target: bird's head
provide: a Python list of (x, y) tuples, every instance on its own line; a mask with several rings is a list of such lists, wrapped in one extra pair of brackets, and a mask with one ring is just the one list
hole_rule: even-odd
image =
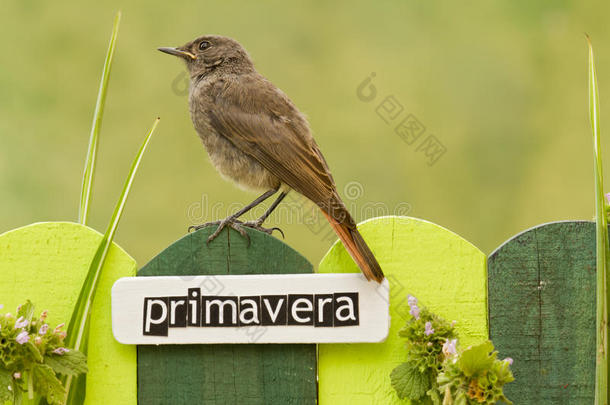
[(237, 74), (250, 72), (254, 70), (253, 62), (245, 49), (236, 41), (227, 37), (212, 35), (206, 35), (189, 42), (182, 46), (174, 48), (170, 47), (166, 47), (158, 48), (159, 51), (176, 56), (184, 60), (190, 73), (191, 77), (195, 77), (206, 74), (212, 71), (219, 70)]

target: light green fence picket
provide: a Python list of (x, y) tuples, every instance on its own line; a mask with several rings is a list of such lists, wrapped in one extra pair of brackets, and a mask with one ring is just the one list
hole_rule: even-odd
[[(31, 300), (39, 311), (48, 309), (51, 325), (69, 321), (72, 311), (91, 261), (102, 238), (101, 233), (80, 224), (65, 222), (48, 222), (29, 225), (0, 235), (0, 304), (4, 304), (6, 312), (27, 300)], [(112, 334), (110, 302), (110, 290), (115, 280), (121, 277), (135, 276), (136, 262), (115, 243), (108, 254), (92, 310), (88, 362), (90, 371), (87, 377), (87, 399), (85, 405), (96, 405), (102, 403), (117, 405), (132, 405), (136, 403), (137, 380), (135, 347), (122, 345), (116, 342)]]
[[(378, 259), (390, 283), (390, 302), (391, 326), (388, 339), (382, 344), (319, 344), (319, 405), (399, 404), (405, 402), (398, 399), (390, 384), (390, 374), (393, 368), (405, 360), (404, 339), (398, 337), (398, 332), (408, 318), (407, 294), (411, 294), (417, 297), (420, 303), (448, 320), (456, 320), (462, 344), (468, 345), (484, 341), (487, 337), (486, 284), (486, 259), (484, 254), (469, 242), (452, 232), (433, 223), (418, 219), (403, 217), (381, 217), (359, 224), (360, 231)], [(319, 272), (358, 272), (357, 268), (341, 244), (336, 244), (323, 259), (319, 268)]]

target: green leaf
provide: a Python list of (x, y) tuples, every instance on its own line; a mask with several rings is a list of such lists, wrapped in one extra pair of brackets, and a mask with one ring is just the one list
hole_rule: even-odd
[(23, 400), (23, 394), (22, 390), (18, 387), (15, 387), (13, 403), (13, 405), (21, 405)]
[(442, 400), (438, 390), (438, 386), (433, 388), (429, 389), (426, 394), (427, 394), (431, 401), (432, 405), (440, 405), (442, 404)]
[(9, 387), (12, 387), (13, 383), (11, 373), (7, 370), (3, 368), (0, 368), (0, 403), (3, 403), (5, 401), (13, 401), (13, 391), (9, 390)]
[(37, 362), (41, 362), (43, 361), (43, 357), (38, 347), (33, 343), (33, 339), (30, 339), (29, 341), (25, 343), (25, 346), (28, 350), (34, 357), (34, 358)]
[[(133, 162), (119, 199), (116, 205), (110, 222), (91, 263), (73, 312), (67, 331), (66, 346), (81, 351), (86, 355), (87, 351), (84, 341), (86, 337), (89, 325), (90, 312), (100, 275), (108, 252), (110, 248), (130, 191), (137, 171), (139, 167), (146, 149), (159, 121), (158, 117), (154, 122), (138, 152)], [(75, 394), (71, 391), (72, 376), (69, 376), (66, 381), (66, 387), (71, 396)], [(75, 401), (74, 404), (79, 403)]]
[[(70, 386), (67, 397), (66, 404), (70, 404), (79, 405), (84, 403), (86, 398), (86, 388), (87, 374), (80, 374), (75, 376), (64, 376), (63, 382), (65, 387), (67, 383), (69, 386)], [(90, 324), (88, 322), (83, 339), (83, 344), (81, 349), (83, 353), (88, 353), (89, 340)]]
[(494, 346), (489, 340), (476, 346), (466, 349), (460, 356), (458, 362), (458, 366), (467, 377), (470, 377), (479, 373), (490, 369), (495, 361), (497, 355), (494, 351)]
[(62, 355), (52, 354), (45, 357), (44, 363), (51, 367), (56, 373), (66, 375), (72, 375), (72, 376), (88, 372), (88, 369), (85, 355), (79, 351), (75, 350), (70, 350)]
[(417, 365), (411, 362), (407, 362), (399, 365), (392, 371), (390, 376), (392, 387), (396, 390), (398, 397), (402, 399), (407, 398), (413, 400), (419, 400), (431, 387), (430, 377), (426, 373), (422, 373), (417, 366)]
[(454, 404), (455, 405), (468, 405), (468, 400), (465, 394), (464, 393), (460, 393), (460, 395), (459, 393), (455, 399)]
[(498, 383), (502, 385), (514, 381), (514, 377), (510, 369), (510, 364), (506, 361), (496, 361), (495, 371), (494, 369), (497, 379)]
[(65, 392), (64, 388), (49, 365), (42, 364), (38, 364), (33, 367), (34, 389), (38, 394), (45, 397), (49, 404), (54, 405), (62, 405), (65, 396)]
[(604, 194), (602, 158), (601, 153), (602, 149), (600, 136), (599, 119), (600, 114), (598, 90), (593, 48), (589, 37), (586, 36), (589, 48), (589, 72), (588, 87), (590, 120), (594, 143), (595, 204), (596, 210), (596, 270), (597, 276), (596, 283), (597, 287), (596, 292), (597, 301), (596, 306), (596, 342), (597, 348), (595, 394), (595, 404), (608, 404), (610, 400), (610, 391), (608, 387), (608, 369), (610, 365), (608, 361), (608, 307), (610, 299), (607, 283), (610, 277), (608, 260), (610, 260), (610, 255), (608, 251), (608, 232), (606, 210), (606, 202)]
[(34, 306), (31, 302), (31, 301), (27, 300), (26, 303), (20, 306), (16, 316), (18, 318), (22, 317), (27, 320), (30, 321), (32, 320), (34, 312)]
[(115, 18), (111, 37), (105, 60), (96, 103), (90, 137), (81, 191), (79, 211), (79, 223), (86, 225), (88, 217), (90, 201), (97, 156), (99, 134), (104, 111), (107, 90), (118, 33), (121, 14), (119, 11)]

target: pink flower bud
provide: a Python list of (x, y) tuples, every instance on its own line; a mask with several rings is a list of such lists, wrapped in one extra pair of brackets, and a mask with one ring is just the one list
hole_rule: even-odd
[(42, 338), (40, 336), (36, 336), (34, 340), (34, 342), (36, 345), (40, 345), (42, 342)]
[(61, 328), (63, 328), (65, 325), (65, 323), (62, 323), (60, 324), (54, 329), (54, 333), (56, 333), (60, 332)]
[(48, 312), (49, 311), (45, 310), (41, 313), (40, 319), (43, 321), (47, 318)]

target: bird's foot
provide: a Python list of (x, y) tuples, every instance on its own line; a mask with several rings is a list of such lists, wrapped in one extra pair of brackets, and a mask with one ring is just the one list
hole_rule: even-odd
[(271, 235), (273, 231), (277, 231), (285, 238), (284, 232), (279, 227), (266, 228), (262, 226), (262, 222), (258, 220), (245, 222), (238, 220), (236, 217), (230, 216), (222, 220), (208, 222), (197, 226), (190, 226), (188, 229), (189, 232), (198, 230), (205, 227), (217, 225), (217, 229), (207, 238), (207, 244), (214, 240), (221, 232), (224, 228), (228, 227), (235, 230), (240, 233), (241, 236), (248, 240), (248, 247), (250, 244), (250, 238), (246, 231), (242, 228), (246, 227), (260, 231)]
[(283, 239), (285, 239), (285, 237), (284, 233), (280, 228), (276, 227), (268, 228), (262, 227), (262, 221), (257, 220), (255, 221), (250, 221), (241, 223), (240, 225), (266, 233), (270, 235), (276, 230), (281, 234)]
[(200, 225), (194, 226), (190, 226), (188, 229), (189, 232), (198, 230), (208, 226), (217, 225), (217, 229), (209, 236), (207, 240), (207, 244), (214, 240), (221, 232), (224, 228), (228, 227), (235, 230), (240, 233), (240, 235), (248, 240), (248, 246), (250, 242), (249, 236), (246, 232), (241, 226), (244, 223), (233, 216), (230, 216), (222, 220), (208, 222)]

